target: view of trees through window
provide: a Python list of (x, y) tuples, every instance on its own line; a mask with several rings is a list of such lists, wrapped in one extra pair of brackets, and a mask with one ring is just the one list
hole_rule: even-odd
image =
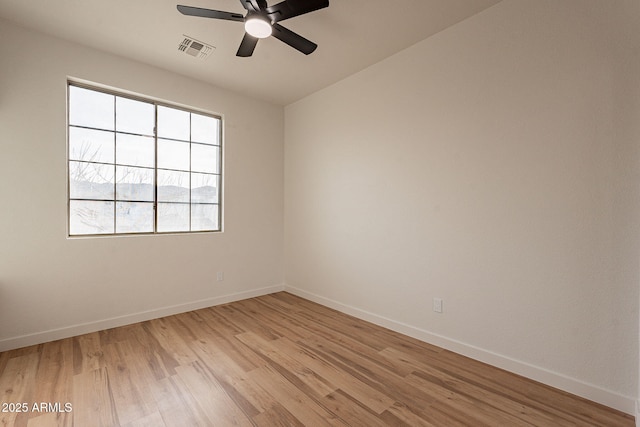
[(215, 231), (220, 231), (221, 143), (221, 121), (219, 117), (84, 87), (69, 83), (68, 138), (69, 220), (69, 235), (82, 235)]

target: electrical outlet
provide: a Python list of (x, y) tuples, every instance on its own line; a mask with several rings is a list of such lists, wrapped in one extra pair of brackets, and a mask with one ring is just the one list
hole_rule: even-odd
[(442, 313), (443, 311), (443, 300), (440, 298), (434, 298), (433, 301), (433, 311), (438, 313)]
[(217, 277), (216, 275), (217, 281), (223, 281), (224, 279), (224, 272), (217, 272)]

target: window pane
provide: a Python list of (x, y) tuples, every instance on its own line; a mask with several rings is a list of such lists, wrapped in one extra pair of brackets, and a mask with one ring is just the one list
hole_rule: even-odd
[(197, 173), (191, 173), (191, 203), (218, 203), (218, 175), (201, 174)]
[(219, 229), (218, 212), (218, 205), (200, 204), (193, 204), (191, 207), (191, 231), (210, 231)]
[(158, 137), (164, 138), (177, 139), (185, 141), (190, 141), (190, 113), (186, 111), (176, 109), (163, 106), (158, 106)]
[(215, 146), (210, 146), (198, 144), (191, 144), (191, 170), (195, 172), (199, 172), (218, 173), (218, 159), (219, 147)]
[(70, 200), (70, 235), (85, 234), (112, 234), (114, 231), (114, 202), (92, 201), (82, 201)]
[(76, 86), (68, 83), (68, 174), (69, 232), (71, 236), (103, 234), (207, 231), (220, 230), (222, 170), (222, 122), (220, 118), (175, 107), (161, 106), (150, 100), (129, 98), (127, 94), (111, 94), (96, 90)]
[(71, 161), (69, 164), (69, 181), (70, 199), (79, 199), (114, 200), (114, 165), (106, 165), (84, 162)]
[(189, 202), (189, 195), (190, 189), (189, 176), (189, 172), (182, 172), (158, 170), (157, 175), (157, 187), (158, 201), (169, 202)]
[(194, 142), (219, 145), (219, 120), (216, 118), (193, 113), (191, 115), (191, 141)]
[(73, 127), (69, 127), (69, 160), (79, 160), (95, 162), (109, 163), (113, 163), (114, 157), (114, 132), (102, 131)]
[(117, 202), (116, 207), (116, 233), (123, 233), (152, 232), (153, 230), (153, 219), (154, 215), (153, 210), (153, 203), (127, 202)]
[(154, 201), (154, 190), (153, 185), (154, 173), (152, 169), (138, 168), (120, 166), (116, 166), (116, 200)]
[(155, 109), (153, 104), (120, 97), (116, 97), (116, 130), (122, 132), (127, 132), (142, 135), (153, 135), (154, 124), (155, 120)]
[(158, 167), (161, 168), (182, 170), (187, 171), (189, 170), (190, 156), (190, 143), (172, 141), (159, 139), (158, 142)]
[(116, 136), (116, 163), (125, 165), (153, 167), (155, 160), (154, 137), (144, 137), (118, 133)]
[(109, 130), (114, 130), (114, 96), (112, 95), (73, 86), (69, 86), (69, 124), (94, 128)]
[(189, 204), (162, 203), (158, 203), (158, 217), (157, 230), (160, 232), (183, 231), (189, 231)]

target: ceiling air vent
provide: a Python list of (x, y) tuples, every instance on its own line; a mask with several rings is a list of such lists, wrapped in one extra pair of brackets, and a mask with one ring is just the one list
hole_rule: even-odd
[(183, 35), (184, 39), (179, 45), (178, 50), (186, 53), (192, 56), (197, 58), (204, 59), (213, 51), (214, 47), (205, 43), (199, 41), (189, 36)]

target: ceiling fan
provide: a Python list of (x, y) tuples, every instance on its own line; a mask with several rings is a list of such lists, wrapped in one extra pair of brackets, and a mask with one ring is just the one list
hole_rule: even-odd
[(266, 0), (239, 0), (247, 12), (245, 16), (235, 13), (181, 5), (177, 6), (178, 11), (185, 15), (234, 21), (244, 22), (245, 28), (245, 34), (235, 56), (248, 57), (252, 55), (259, 39), (273, 36), (297, 50), (307, 55), (316, 50), (317, 44), (282, 26), (278, 22), (324, 8), (329, 6), (329, 0), (286, 0), (269, 7)]

